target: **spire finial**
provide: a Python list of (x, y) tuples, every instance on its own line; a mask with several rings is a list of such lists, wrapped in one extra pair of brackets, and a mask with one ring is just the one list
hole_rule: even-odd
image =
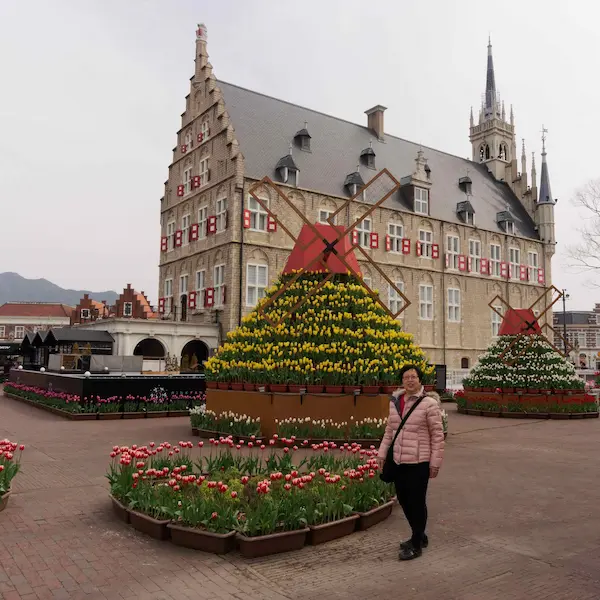
[(359, 171), (360, 164), (357, 164), (356, 167), (356, 172), (360, 172)]
[(535, 166), (535, 152), (532, 152), (532, 171), (535, 171), (536, 167)]
[(197, 26), (196, 35), (196, 39), (205, 42), (207, 41), (207, 28), (205, 24), (200, 22)]
[(304, 121), (304, 129), (307, 129), (307, 125), (308, 125), (307, 121)]
[(548, 132), (548, 130), (542, 124), (542, 131), (541, 129), (542, 137), (542, 155), (544, 155), (546, 154), (545, 143), (546, 139), (546, 135)]
[(525, 140), (526, 139), (522, 138), (522, 154), (525, 155)]
[(291, 157), (292, 153), (293, 145), (290, 141), (289, 148), (289, 154)]
[(372, 148), (372, 138), (369, 142), (369, 147)]

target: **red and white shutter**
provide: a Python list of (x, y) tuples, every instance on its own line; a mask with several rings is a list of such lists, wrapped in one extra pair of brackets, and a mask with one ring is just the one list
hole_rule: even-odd
[(224, 284), (222, 287), (222, 295), (221, 302), (222, 304), (226, 304), (227, 295), (226, 292), (226, 287)]
[(373, 249), (378, 249), (379, 245), (379, 238), (378, 233), (374, 232), (373, 231), (370, 235), (370, 248)]
[(210, 307), (214, 306), (214, 288), (207, 288), (205, 291), (205, 300), (204, 304), (206, 307)]
[(538, 268), (538, 283), (541, 284), (545, 284), (545, 273), (543, 268)]
[(158, 311), (160, 314), (164, 314), (165, 312), (165, 298), (159, 298), (158, 303)]
[(184, 185), (178, 185), (177, 188), (177, 196), (184, 196)]
[(418, 256), (422, 256), (422, 244), (420, 241), (416, 241), (415, 244), (416, 255)]
[(201, 179), (199, 175), (196, 175), (192, 177), (192, 188), (195, 188), (193, 189), (200, 187), (201, 183)]
[(182, 246), (182, 238), (183, 234), (182, 230), (176, 230), (175, 233), (175, 239), (174, 244), (177, 248), (178, 247)]
[(202, 143), (204, 139), (204, 135), (201, 131), (199, 134), (198, 132), (197, 139), (198, 143)]
[(458, 258), (458, 267), (459, 271), (464, 271), (467, 269), (467, 265), (466, 256), (464, 255), (459, 255)]
[(388, 235), (386, 235), (385, 240), (385, 248), (387, 252), (391, 251), (391, 237)]
[(217, 229), (217, 223), (216, 216), (213, 215), (208, 217), (207, 222), (207, 233), (210, 234), (216, 233)]
[(352, 245), (357, 246), (359, 243), (359, 235), (358, 231), (354, 229), (353, 231), (352, 229), (352, 235), (351, 239), (352, 241)]
[(432, 258), (435, 259), (439, 258), (440, 253), (438, 244), (433, 244), (432, 247)]
[(181, 153), (185, 154), (187, 151), (187, 146), (186, 144), (182, 144), (181, 147)]
[(270, 232), (276, 232), (277, 230), (277, 222), (276, 220), (273, 216), (269, 215), (267, 217), (267, 231)]
[(161, 250), (162, 252), (166, 252), (168, 249), (168, 239), (166, 236), (162, 236), (164, 237), (161, 237)]
[(243, 227), (248, 230), (251, 226), (251, 214), (250, 210), (245, 209), (243, 212)]
[(198, 240), (199, 236), (199, 227), (198, 223), (192, 223), (189, 232), (189, 241), (194, 241)]
[(526, 265), (520, 265), (519, 268), (519, 277), (521, 281), (527, 281), (528, 277), (528, 270)]
[(481, 258), (480, 263), (480, 273), (483, 274), (489, 275), (489, 263), (487, 258)]
[(509, 264), (504, 261), (503, 260), (500, 264), (500, 277), (503, 278), (508, 278), (509, 276)]
[(410, 254), (411, 244), (410, 239), (406, 238), (402, 238), (402, 253), (406, 255)]
[(470, 255), (467, 259), (467, 270), (468, 272), (472, 272), (473, 268), (473, 260), (471, 256)]
[(188, 307), (191, 309), (196, 309), (196, 295), (197, 295), (195, 291), (193, 291), (189, 293), (188, 300)]
[(448, 268), (449, 268), (450, 264), (450, 255), (449, 253), (445, 253), (445, 267)]

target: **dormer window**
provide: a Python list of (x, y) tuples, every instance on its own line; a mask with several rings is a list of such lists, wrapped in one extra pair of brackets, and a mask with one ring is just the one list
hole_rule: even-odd
[(293, 186), (298, 186), (298, 176), (299, 170), (295, 163), (291, 153), (291, 144), (290, 146), (290, 153), (279, 160), (276, 166), (276, 170), (281, 181)]
[(468, 196), (472, 196), (472, 180), (467, 176), (459, 178), (459, 186), (464, 193)]
[(497, 222), (501, 229), (503, 229), (506, 234), (511, 235), (515, 235), (515, 227), (514, 220), (508, 209), (507, 210), (497, 213)]
[(515, 233), (515, 227), (514, 222), (510, 221), (507, 221), (505, 224), (505, 230), (507, 234), (514, 235)]
[(456, 211), (459, 217), (465, 224), (472, 225), (474, 224), (474, 210), (472, 206), (470, 201), (458, 202)]
[(361, 151), (360, 156), (361, 163), (368, 168), (375, 169), (375, 153), (372, 147), (372, 142), (370, 142), (369, 147)]
[(307, 129), (307, 122), (304, 123), (304, 128), (300, 130), (295, 134), (294, 139), (297, 147), (303, 151), (310, 152), (311, 147), (310, 143), (311, 137)]
[(425, 215), (429, 215), (429, 190), (423, 188), (415, 187), (414, 190), (414, 212)]
[(355, 196), (360, 189), (364, 186), (364, 182), (357, 167), (356, 171), (348, 175), (347, 176), (344, 183), (344, 186), (351, 197)]

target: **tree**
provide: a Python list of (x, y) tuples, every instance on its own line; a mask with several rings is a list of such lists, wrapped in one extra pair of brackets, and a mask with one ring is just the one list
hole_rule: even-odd
[(594, 271), (600, 273), (600, 178), (591, 181), (576, 192), (574, 201), (575, 205), (584, 208), (589, 217), (583, 221), (583, 226), (579, 229), (580, 238), (578, 243), (568, 248), (568, 254), (573, 262), (572, 266), (576, 267), (584, 271)]

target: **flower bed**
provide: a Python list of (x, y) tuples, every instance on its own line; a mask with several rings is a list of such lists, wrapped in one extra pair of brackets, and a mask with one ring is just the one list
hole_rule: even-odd
[(498, 389), (497, 391), (489, 392), (472, 391), (468, 390), (455, 393), (456, 397), (458, 412), (482, 416), (512, 418), (555, 418), (559, 419), (578, 418), (597, 418), (599, 414), (597, 404), (593, 395), (574, 391), (567, 393), (554, 393), (526, 392), (520, 393), (508, 392)]
[(260, 436), (260, 417), (254, 418), (244, 414), (242, 415), (231, 412), (232, 411), (223, 412), (217, 415), (214, 411), (207, 410), (205, 404), (193, 407), (190, 411), (190, 416), (191, 424), (193, 429), (201, 430), (211, 435), (217, 435), (225, 433), (240, 437)]
[[(11, 482), (20, 470), (20, 464), (21, 454), (25, 448), (24, 445), (5, 439), (0, 441), (0, 511), (4, 510), (8, 502), (11, 491)], [(18, 451), (18, 455), (14, 454)]]
[(275, 451), (276, 440), (256, 440), (255, 444), (236, 444), (231, 436), (211, 440), (209, 451), (194, 459), (192, 442), (183, 441), (176, 445), (151, 443), (142, 447), (114, 447), (111, 453), (112, 462), (107, 475), (116, 512), (122, 520), (125, 511), (135, 527), (162, 540), (170, 536), (173, 542), (223, 554), (235, 546), (234, 536), (243, 555), (257, 556), (299, 548), (310, 539), (317, 544), (325, 528), (330, 538), (351, 533), (355, 528), (364, 529), (389, 515), (390, 501), (394, 494), (393, 487), (383, 483), (378, 477), (375, 451), (348, 444), (339, 448), (329, 444), (313, 445), (311, 456), (298, 460), (297, 447)]
[(78, 420), (100, 419), (143, 418), (150, 416), (187, 416), (191, 407), (199, 405), (205, 402), (205, 393), (184, 393), (156, 396), (115, 396), (103, 398), (98, 396), (90, 397), (84, 397), (22, 384), (11, 382), (4, 385), (4, 394), (10, 397), (21, 400), (67, 418)]

